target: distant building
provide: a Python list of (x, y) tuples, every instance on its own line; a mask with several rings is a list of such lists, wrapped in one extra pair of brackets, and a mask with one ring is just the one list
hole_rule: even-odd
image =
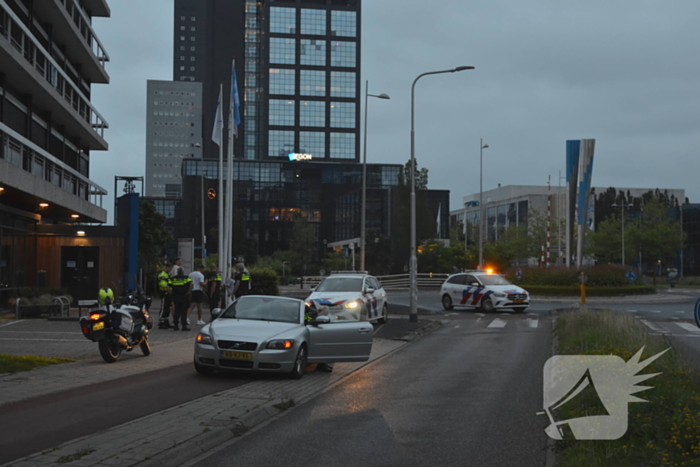
[(182, 193), (181, 163), (184, 158), (202, 158), (202, 84), (197, 82), (157, 81), (148, 80), (147, 86), (146, 170), (145, 187), (146, 196), (180, 197)]

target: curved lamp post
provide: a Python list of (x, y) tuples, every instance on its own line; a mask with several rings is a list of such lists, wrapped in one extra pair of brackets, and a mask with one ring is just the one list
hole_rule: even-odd
[(488, 148), (488, 144), (483, 144), (483, 140), (480, 138), (480, 183), (479, 220), (479, 264), (478, 269), (483, 269), (483, 240), (485, 223), (484, 219), (483, 198), (483, 149)]
[(360, 270), (365, 272), (365, 253), (366, 243), (365, 239), (366, 235), (366, 202), (367, 154), (367, 121), (368, 97), (374, 97), (382, 99), (391, 99), (388, 95), (384, 93), (377, 95), (372, 95), (368, 93), (368, 79), (366, 85), (365, 111), (364, 122), (364, 147), (363, 166), (362, 189), (361, 227), (361, 241)]
[(474, 66), (462, 66), (452, 69), (439, 71), (427, 72), (419, 75), (413, 82), (411, 89), (411, 194), (410, 198), (411, 208), (411, 217), (410, 221), (411, 229), (410, 260), (410, 322), (417, 322), (417, 267), (416, 244), (416, 205), (415, 182), (415, 171), (416, 167), (415, 160), (414, 101), (414, 94), (416, 82), (422, 77), (428, 75), (457, 72), (474, 69)]

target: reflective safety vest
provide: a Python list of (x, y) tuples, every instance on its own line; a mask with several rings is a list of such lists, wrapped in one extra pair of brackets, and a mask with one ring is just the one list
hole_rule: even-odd
[(162, 271), (158, 276), (158, 282), (159, 290), (162, 292), (167, 292), (169, 288), (170, 284), (170, 276), (164, 271)]
[(180, 298), (184, 298), (189, 290), (189, 285), (192, 281), (189, 277), (180, 275), (171, 279), (170, 283), (172, 287), (173, 291), (173, 298), (177, 299)]
[(250, 290), (251, 286), (251, 277), (249, 273), (244, 271), (241, 275), (241, 281), (244, 283), (239, 287), (247, 289), (245, 290)]

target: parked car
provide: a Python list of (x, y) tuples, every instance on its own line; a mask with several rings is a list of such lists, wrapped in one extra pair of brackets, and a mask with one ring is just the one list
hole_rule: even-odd
[(444, 310), (451, 310), (456, 306), (479, 308), (483, 311), (492, 311), (499, 309), (509, 308), (516, 312), (524, 312), (528, 307), (530, 298), (528, 292), (522, 288), (511, 283), (500, 275), (485, 271), (473, 271), (469, 272), (454, 274), (448, 277), (442, 285), (440, 295)]
[(382, 324), (386, 322), (388, 317), (388, 302), (386, 292), (376, 277), (363, 273), (354, 274), (350, 273), (343, 274), (332, 274), (321, 281), (317, 287), (313, 288), (311, 293), (305, 301), (313, 302), (316, 306), (328, 306), (331, 311), (338, 313), (342, 311), (360, 312), (366, 316), (368, 320)]
[(373, 326), (368, 322), (329, 311), (324, 315), (317, 315), (317, 311), (299, 299), (288, 297), (252, 295), (238, 298), (224, 311), (217, 309), (213, 310), (214, 320), (202, 328), (197, 336), (194, 351), (194, 367), (199, 374), (210, 374), (218, 370), (253, 370), (286, 373), (293, 379), (301, 379), (307, 364), (368, 361), (373, 341)]

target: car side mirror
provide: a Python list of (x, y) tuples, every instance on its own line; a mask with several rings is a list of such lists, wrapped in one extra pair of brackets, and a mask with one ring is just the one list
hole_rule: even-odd
[(470, 285), (477, 287), (482, 287), (482, 285), (477, 282), (474, 282)]
[(211, 314), (212, 320), (217, 318), (221, 315), (222, 311), (222, 309), (220, 308), (214, 308), (211, 312)]
[(314, 319), (311, 322), (312, 325), (316, 326), (320, 324), (327, 324), (331, 322), (331, 320), (330, 316), (326, 315), (321, 315), (323, 316), (318, 316)]
[(367, 293), (371, 293), (375, 292), (375, 289), (372, 287), (367, 287), (366, 292)]

